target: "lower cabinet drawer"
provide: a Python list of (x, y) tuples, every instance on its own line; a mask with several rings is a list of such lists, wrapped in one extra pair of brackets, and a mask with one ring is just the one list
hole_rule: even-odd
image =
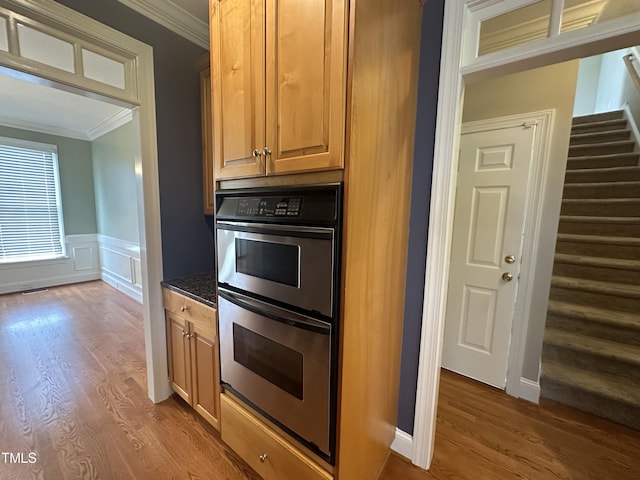
[(222, 440), (242, 458), (265, 480), (332, 480), (332, 476), (297, 449), (261, 422), (242, 406), (224, 393), (221, 397), (221, 432)]

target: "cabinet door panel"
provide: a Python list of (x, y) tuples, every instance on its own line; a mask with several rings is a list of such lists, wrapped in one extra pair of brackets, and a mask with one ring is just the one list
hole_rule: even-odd
[(168, 349), (169, 373), (172, 389), (191, 405), (191, 373), (190, 350), (189, 339), (184, 335), (188, 333), (188, 326), (186, 321), (168, 312), (166, 312)]
[(267, 144), (273, 153), (267, 159), (267, 174), (339, 168), (343, 166), (344, 144), (346, 73), (346, 31), (347, 9), (345, 0), (267, 0), (266, 43), (266, 124)]
[(216, 339), (214, 334), (200, 329), (194, 326), (193, 330), (192, 345), (193, 398), (193, 406), (205, 419), (215, 427), (219, 428), (218, 422), (219, 416), (219, 399), (220, 391), (219, 368), (218, 351), (215, 341)]
[(263, 0), (211, 0), (210, 5), (211, 19), (211, 66), (213, 127), (214, 133), (214, 158), (216, 179), (250, 176), (264, 173), (263, 156), (253, 156), (254, 149), (262, 150), (265, 145), (264, 134), (264, 7)]

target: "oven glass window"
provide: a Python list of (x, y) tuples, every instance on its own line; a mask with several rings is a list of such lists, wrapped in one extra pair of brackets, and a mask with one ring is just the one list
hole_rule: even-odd
[(293, 287), (299, 287), (299, 246), (235, 238), (236, 256), (236, 271), (242, 273)]
[(298, 352), (239, 325), (233, 323), (233, 344), (234, 360), (283, 390), (303, 401), (303, 355)]

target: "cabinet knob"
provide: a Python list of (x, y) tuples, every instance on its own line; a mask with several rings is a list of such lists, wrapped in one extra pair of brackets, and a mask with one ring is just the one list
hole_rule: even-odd
[(258, 157), (261, 156), (262, 153), (257, 149), (254, 149), (253, 151), (253, 155), (254, 157)]
[(183, 312), (187, 311), (188, 309), (189, 308), (185, 305), (183, 305), (180, 307), (180, 311)]
[(189, 336), (188, 335), (188, 333), (183, 330), (182, 332), (182, 336), (185, 337)]
[(266, 145), (263, 150), (263, 154), (266, 156), (268, 156), (272, 154), (272, 152)]
[(265, 462), (267, 458), (267, 454), (266, 453), (259, 456), (259, 458), (260, 462), (263, 463)]

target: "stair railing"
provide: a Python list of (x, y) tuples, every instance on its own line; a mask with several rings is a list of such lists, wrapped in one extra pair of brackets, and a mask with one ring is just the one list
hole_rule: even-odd
[(637, 63), (637, 60), (633, 53), (629, 53), (623, 57), (625, 64), (630, 75), (638, 92), (640, 92), (640, 75), (638, 71), (634, 65), (634, 63)]

